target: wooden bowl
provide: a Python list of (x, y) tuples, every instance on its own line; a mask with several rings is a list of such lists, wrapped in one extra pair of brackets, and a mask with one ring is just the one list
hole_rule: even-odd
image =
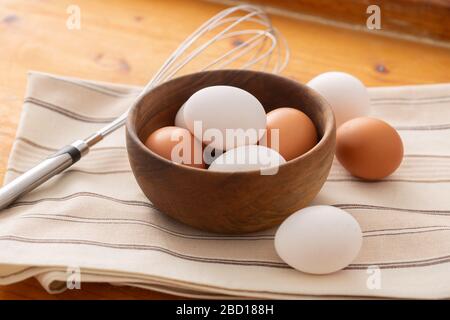
[[(307, 87), (292, 80), (271, 74), (252, 71), (228, 70), (219, 70), (192, 74), (174, 79), (155, 88), (146, 95), (131, 109), (126, 126), (127, 147), (131, 167), (140, 187), (149, 200), (162, 212), (186, 224), (200, 229), (214, 232), (234, 234), (252, 232), (276, 226), (292, 213), (308, 205), (320, 190), (328, 175), (334, 155), (336, 130), (334, 116), (327, 102), (319, 95)], [(237, 173), (216, 172), (184, 166), (165, 159), (149, 150), (143, 143), (152, 131), (165, 126), (174, 125), (174, 118), (179, 108), (192, 94), (201, 89), (212, 85), (228, 85), (242, 88), (257, 97), (267, 112), (280, 107), (291, 107), (299, 109), (309, 116), (317, 128), (320, 139), (317, 145), (306, 153), (280, 166), (276, 175), (261, 175), (260, 171), (236, 172)]]

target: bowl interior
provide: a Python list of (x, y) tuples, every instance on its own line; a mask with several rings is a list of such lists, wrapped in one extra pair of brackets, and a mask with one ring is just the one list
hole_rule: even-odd
[(175, 79), (155, 88), (138, 103), (134, 112), (134, 126), (140, 141), (144, 142), (153, 131), (165, 126), (173, 126), (176, 113), (185, 101), (195, 92), (208, 86), (221, 85), (228, 85), (238, 87), (251, 93), (260, 101), (267, 112), (280, 107), (292, 107), (304, 112), (315, 124), (319, 137), (319, 143), (327, 131), (331, 131), (334, 123), (334, 117), (330, 109), (319, 95), (307, 87), (286, 78), (262, 72), (234, 70), (222, 70), (192, 74)]

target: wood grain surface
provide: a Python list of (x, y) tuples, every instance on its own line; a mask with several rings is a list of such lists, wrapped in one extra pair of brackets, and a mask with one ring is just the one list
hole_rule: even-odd
[(304, 14), (321, 17), (328, 19), (362, 26), (366, 26), (366, 22), (369, 15), (365, 12), (369, 5), (377, 5), (380, 9), (382, 26), (381, 31), (397, 32), (424, 38), (445, 41), (450, 41), (450, 23), (443, 23), (450, 15), (450, 1), (446, 0), (374, 0), (370, 1), (364, 0), (306, 0), (288, 1), (266, 0), (252, 0), (252, 2), (278, 7)]
[[(175, 0), (111, 0), (107, 1), (77, 0), (1, 0), (0, 8), (0, 176), (3, 177), (19, 118), (26, 85), (26, 74), (28, 70), (36, 70), (65, 75), (115, 82), (143, 85), (158, 68), (177, 45), (181, 41), (201, 23), (221, 9), (221, 5), (197, 1)], [(291, 63), (283, 74), (304, 83), (321, 72), (336, 70), (349, 72), (357, 76), (368, 86), (377, 86), (450, 82), (450, 49), (382, 37), (375, 32), (371, 33), (337, 29), (324, 25), (273, 16), (273, 23), (285, 34), (292, 51)], [(136, 289), (97, 284), (82, 283), (82, 290), (72, 290), (57, 296), (48, 295), (33, 278), (18, 284), (0, 287), (0, 299), (81, 299), (85, 298), (104, 299), (140, 298), (145, 299), (159, 299), (169, 297), (162, 294)], [(70, 30), (66, 29), (67, 7), (75, 3), (81, 8), (81, 30)]]

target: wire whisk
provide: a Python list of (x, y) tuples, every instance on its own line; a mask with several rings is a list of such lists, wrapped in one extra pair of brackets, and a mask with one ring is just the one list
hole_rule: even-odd
[[(278, 30), (273, 27), (269, 17), (260, 7), (249, 5), (240, 5), (223, 10), (204, 23), (181, 43), (165, 62), (134, 100), (134, 104), (156, 86), (184, 72), (224, 69), (250, 69), (278, 73), (285, 68), (289, 60), (289, 50), (286, 40)], [(87, 153), (91, 147), (122, 126), (126, 122), (128, 111), (112, 122), (85, 139), (76, 141), (60, 150), (17, 178), (7, 185), (0, 189), (0, 210), (20, 196), (32, 190), (52, 177), (70, 167)], [(205, 57), (198, 60), (199, 54)]]

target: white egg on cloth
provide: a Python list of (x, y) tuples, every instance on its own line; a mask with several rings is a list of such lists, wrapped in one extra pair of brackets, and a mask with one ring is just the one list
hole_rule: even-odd
[(368, 92), (363, 83), (357, 78), (347, 73), (341, 72), (327, 72), (319, 75), (314, 78), (307, 83), (308, 86), (316, 91), (325, 98), (330, 105), (334, 113), (336, 121), (336, 126), (338, 127), (343, 123), (351, 119), (368, 115), (370, 110), (370, 100)]
[[(264, 134), (266, 126), (266, 114), (262, 105), (255, 96), (244, 90), (236, 87), (230, 86), (219, 85), (204, 88), (194, 93), (185, 103), (179, 112), (177, 123), (182, 126), (186, 126), (196, 138), (209, 145), (214, 149), (227, 150), (244, 145), (252, 145), (256, 144)], [(184, 121), (180, 118), (183, 117)]]
[(276, 251), (282, 260), (293, 268), (306, 273), (317, 274), (327, 274), (335, 272), (346, 267), (355, 259), (359, 252), (362, 245), (362, 234), (360, 226), (353, 216), (341, 209), (332, 206), (320, 205), (305, 208), (298, 211), (290, 216), (281, 224), (276, 233), (275, 238), (275, 247)]

